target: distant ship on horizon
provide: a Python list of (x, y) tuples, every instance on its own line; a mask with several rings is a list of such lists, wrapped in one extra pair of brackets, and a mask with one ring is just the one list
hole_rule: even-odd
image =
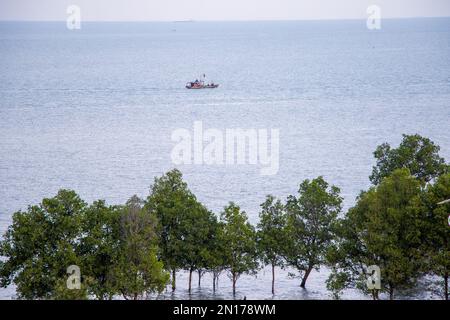
[(192, 20), (180, 20), (172, 21), (175, 23), (192, 23), (197, 21), (190, 19)]

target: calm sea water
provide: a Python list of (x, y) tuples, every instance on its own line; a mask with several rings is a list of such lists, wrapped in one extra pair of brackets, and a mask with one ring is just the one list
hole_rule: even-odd
[[(174, 144), (171, 140), (172, 131), (179, 128), (192, 130), (194, 121), (202, 121), (204, 128), (231, 128), (280, 129), (280, 167), (277, 175), (260, 176), (260, 166), (211, 166), (187, 165), (179, 166), (191, 188), (202, 202), (217, 213), (232, 199), (245, 209), (253, 223), (257, 222), (259, 206), (269, 192), (283, 198), (296, 191), (299, 181), (321, 175), (342, 189), (346, 209), (353, 204), (359, 191), (368, 187), (375, 146), (385, 141), (397, 145), (402, 135), (418, 133), (430, 138), (441, 146), (441, 155), (450, 160), (450, 19), (384, 20), (380, 31), (368, 31), (364, 21), (317, 22), (149, 23), (84, 23), (81, 30), (68, 31), (63, 23), (0, 23), (0, 217), (0, 233), (4, 232), (11, 221), (11, 214), (56, 193), (59, 188), (74, 188), (87, 202), (101, 197), (112, 204), (121, 203), (135, 193), (145, 198), (154, 177), (172, 168), (170, 153)], [(307, 290), (299, 289), (299, 279), (289, 279), (286, 271), (278, 272), (276, 299), (329, 299), (325, 286), (326, 269), (311, 274)], [(262, 270), (257, 278), (243, 276), (238, 282), (238, 297), (270, 299), (270, 271)], [(210, 276), (205, 276), (201, 287), (190, 298), (231, 298), (230, 280), (223, 274), (218, 292), (213, 296)], [(221, 86), (218, 90), (193, 91), (184, 89), (185, 83), (204, 73)], [(187, 298), (187, 274), (179, 274), (179, 289), (175, 295), (166, 294), (161, 298)], [(13, 287), (0, 290), (0, 298), (7, 299), (15, 295)], [(344, 298), (366, 298), (355, 291), (347, 291)], [(420, 292), (414, 297), (429, 297), (428, 292)]]

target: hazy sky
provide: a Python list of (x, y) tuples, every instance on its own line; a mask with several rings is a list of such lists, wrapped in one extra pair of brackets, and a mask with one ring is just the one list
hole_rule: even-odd
[(0, 20), (66, 20), (67, 15), (66, 10), (67, 6), (73, 4), (78, 5), (81, 9), (81, 16), (84, 21), (120, 21), (135, 20), (142, 21), (207, 20), (290, 20), (313, 19), (363, 19), (367, 18), (366, 9), (369, 5), (375, 4), (381, 7), (383, 18), (402, 17), (450, 16), (450, 0), (0, 0)]

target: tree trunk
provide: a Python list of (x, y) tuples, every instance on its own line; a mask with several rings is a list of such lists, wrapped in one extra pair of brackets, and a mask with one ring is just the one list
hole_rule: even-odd
[(445, 300), (449, 300), (449, 292), (448, 283), (449, 275), (447, 272), (444, 276), (444, 296)]
[(389, 286), (389, 298), (390, 300), (394, 300), (394, 289), (390, 284)]
[(276, 265), (272, 264), (272, 293), (274, 296), (275, 292), (275, 266)]
[(176, 271), (174, 268), (172, 271), (172, 291), (173, 293), (176, 289)]
[(308, 267), (308, 268), (305, 273), (303, 277), (301, 282), (300, 287), (305, 288), (306, 282), (309, 275), (312, 270), (312, 267)]
[(236, 273), (233, 273), (232, 276), (232, 280), (233, 292), (233, 296), (235, 296), (236, 290), (236, 282), (237, 278), (236, 277)]
[(191, 292), (191, 288), (192, 278), (193, 268), (191, 267), (189, 271), (189, 286), (188, 290), (190, 294)]
[(216, 274), (217, 273), (213, 272), (213, 292), (215, 292), (216, 288)]
[(379, 290), (372, 290), (372, 296), (373, 300), (379, 300)]
[(198, 271), (198, 285), (200, 288), (201, 284), (201, 278), (202, 276), (200, 268)]

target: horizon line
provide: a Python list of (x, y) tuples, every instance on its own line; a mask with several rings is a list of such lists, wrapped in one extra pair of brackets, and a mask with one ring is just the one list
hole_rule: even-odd
[[(132, 22), (141, 23), (151, 22), (160, 23), (184, 23), (207, 22), (289, 22), (312, 21), (356, 21), (367, 20), (367, 18), (322, 18), (300, 19), (222, 19), (210, 19), (212, 20), (204, 19), (197, 19), (175, 20), (82, 20), (82, 22), (107, 23), (121, 22), (134, 23)], [(0, 23), (3, 22), (66, 22), (66, 20), (48, 19), (49, 20), (26, 19), (0, 19)], [(410, 17), (392, 17), (382, 18), (382, 20), (417, 19), (449, 18), (450, 16), (412, 16)]]

